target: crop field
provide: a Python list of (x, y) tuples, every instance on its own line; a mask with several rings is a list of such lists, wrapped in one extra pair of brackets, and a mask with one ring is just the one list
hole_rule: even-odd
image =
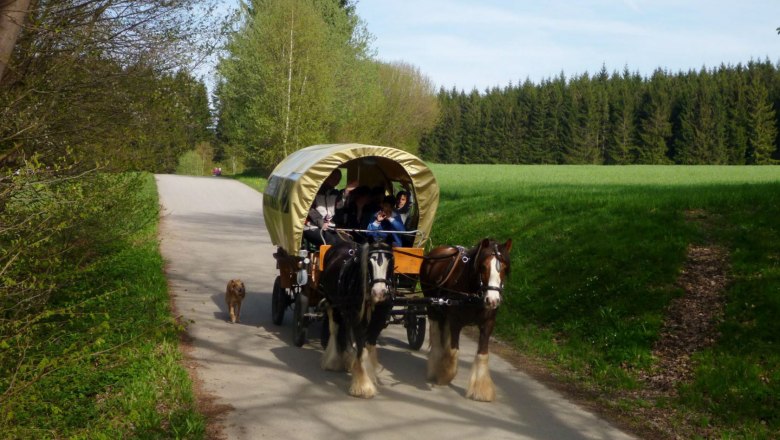
[[(673, 415), (669, 426), (682, 436), (775, 438), (780, 430), (780, 235), (780, 167), (658, 166), (568, 166), (432, 165), (441, 188), (441, 200), (432, 236), (433, 244), (475, 245), (480, 238), (512, 239), (512, 273), (499, 319), (498, 336), (535, 358), (542, 359), (563, 377), (602, 391), (606, 400), (630, 413), (637, 408), (652, 406)], [(722, 246), (728, 255), (725, 313), (711, 338), (716, 343), (692, 356), (693, 378), (679, 385), (663, 399), (644, 399), (630, 392), (644, 388), (640, 373), (652, 370), (658, 360), (651, 354), (671, 300), (685, 293), (676, 282), (684, 266), (689, 245)]]

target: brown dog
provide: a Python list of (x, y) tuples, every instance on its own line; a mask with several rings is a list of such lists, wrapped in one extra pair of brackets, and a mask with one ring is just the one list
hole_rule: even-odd
[(244, 283), (238, 279), (232, 279), (227, 283), (226, 292), (226, 300), (230, 315), (230, 322), (233, 323), (240, 322), (240, 314), (241, 304), (246, 294)]

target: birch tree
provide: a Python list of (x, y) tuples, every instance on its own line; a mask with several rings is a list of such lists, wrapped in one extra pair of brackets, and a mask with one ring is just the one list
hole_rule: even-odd
[(302, 146), (324, 141), (332, 116), (329, 111), (334, 94), (336, 63), (330, 62), (330, 55), (335, 49), (326, 21), (309, 0), (268, 0), (245, 10), (245, 20), (239, 31), (232, 36), (227, 46), (227, 54), (220, 62), (218, 68), (222, 83), (219, 88), (221, 131), (231, 144), (245, 145), (249, 159), (257, 165), (269, 166)]

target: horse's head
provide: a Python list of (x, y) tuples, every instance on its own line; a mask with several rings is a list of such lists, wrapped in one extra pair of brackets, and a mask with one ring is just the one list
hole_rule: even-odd
[(372, 306), (387, 299), (391, 282), (394, 263), (392, 248), (387, 244), (381, 241), (367, 245), (366, 255), (367, 279), (370, 289), (370, 299)]
[(509, 239), (503, 244), (499, 244), (492, 240), (485, 238), (479, 245), (475, 258), (475, 269), (479, 276), (479, 291), (484, 300), (485, 307), (492, 309), (497, 308), (500, 304), (502, 295), (504, 288), (504, 282), (510, 271), (510, 262), (509, 253), (513, 242)]

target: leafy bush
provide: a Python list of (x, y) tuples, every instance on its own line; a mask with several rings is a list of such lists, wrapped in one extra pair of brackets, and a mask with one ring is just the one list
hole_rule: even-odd
[(9, 438), (64, 438), (172, 437), (176, 431), (182, 439), (202, 437), (203, 420), (194, 410), (189, 378), (177, 363), (179, 356), (176, 346), (177, 326), (170, 315), (166, 284), (156, 240), (157, 199), (152, 177), (147, 174), (108, 175), (93, 171), (73, 176), (32, 163), (23, 171), (0, 181), (0, 277), (0, 431)]

